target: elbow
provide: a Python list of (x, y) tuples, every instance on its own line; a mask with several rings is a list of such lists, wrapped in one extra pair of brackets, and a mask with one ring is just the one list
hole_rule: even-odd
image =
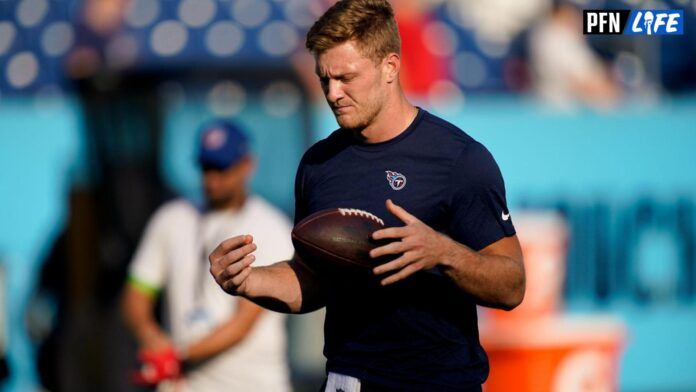
[(526, 289), (526, 284), (524, 275), (522, 275), (508, 292), (506, 296), (500, 302), (500, 308), (506, 311), (510, 311), (514, 309), (520, 305), (523, 301)]
[(507, 311), (511, 311), (517, 307), (522, 303), (524, 296), (524, 291), (522, 291), (520, 295), (516, 293), (511, 295), (502, 302), (500, 308), (503, 310)]

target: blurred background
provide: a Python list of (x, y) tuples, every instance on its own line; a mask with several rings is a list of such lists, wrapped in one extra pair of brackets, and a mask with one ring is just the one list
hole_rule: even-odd
[[(696, 374), (693, 370), (696, 323), (696, 157), (696, 0), (592, 0), (575, 2), (542, 0), (393, 0), (403, 39), (403, 83), (412, 101), (452, 122), (485, 144), (496, 158), (505, 177), (508, 201), (524, 248), (528, 274), (528, 292), (523, 306), (507, 315), (481, 309), (481, 335), (493, 363), (488, 390), (621, 391), (696, 391)], [(250, 131), (259, 163), (252, 188), (292, 217), (294, 172), (304, 149), (337, 128), (314, 77), (313, 59), (304, 52), (304, 34), (331, 0), (0, 0), (0, 378), (5, 391), (131, 391), (127, 374), (135, 365), (135, 343), (120, 319), (118, 301), (130, 259), (150, 214), (164, 201), (180, 195), (197, 201), (202, 197), (194, 158), (196, 130), (211, 117), (233, 117)], [(685, 27), (683, 36), (582, 36), (582, 9), (683, 9)], [(296, 390), (316, 390), (323, 380), (322, 313), (288, 318), (290, 364)]]

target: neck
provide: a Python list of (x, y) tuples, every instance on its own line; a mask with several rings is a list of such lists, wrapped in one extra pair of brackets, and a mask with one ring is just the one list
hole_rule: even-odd
[(240, 210), (244, 204), (247, 198), (247, 193), (241, 193), (231, 197), (226, 201), (218, 204), (210, 203), (211, 210), (218, 211), (223, 211), (234, 212)]
[(383, 106), (383, 109), (379, 112), (374, 121), (360, 132), (365, 139), (365, 143), (377, 143), (386, 141), (392, 139), (405, 131), (414, 120), (419, 110), (409, 102), (400, 90), (394, 102), (389, 102)]

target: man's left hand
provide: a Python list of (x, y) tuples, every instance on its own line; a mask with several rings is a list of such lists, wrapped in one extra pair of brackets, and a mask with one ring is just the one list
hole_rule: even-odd
[(372, 270), (377, 276), (392, 271), (398, 271), (381, 281), (381, 285), (388, 285), (404, 279), (418, 271), (433, 268), (441, 262), (447, 250), (449, 243), (448, 237), (436, 231), (409, 213), (401, 207), (395, 204), (390, 200), (386, 200), (386, 206), (389, 212), (404, 222), (405, 226), (385, 228), (374, 232), (372, 236), (374, 240), (389, 239), (394, 239), (395, 241), (383, 246), (373, 249), (370, 253), (371, 258), (376, 258), (386, 255), (402, 255), (393, 261), (383, 264)]

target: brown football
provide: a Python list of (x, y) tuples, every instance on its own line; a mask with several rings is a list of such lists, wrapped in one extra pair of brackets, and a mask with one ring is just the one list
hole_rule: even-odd
[(370, 250), (389, 242), (387, 241), (376, 241), (371, 238), (372, 233), (385, 227), (381, 219), (370, 213), (362, 210), (345, 208), (337, 208), (317, 212), (305, 218), (296, 225), (292, 232), (292, 240), (296, 251), (304, 263), (316, 270), (336, 269), (337, 268), (370, 269), (389, 260), (387, 258), (372, 259), (369, 255)]

